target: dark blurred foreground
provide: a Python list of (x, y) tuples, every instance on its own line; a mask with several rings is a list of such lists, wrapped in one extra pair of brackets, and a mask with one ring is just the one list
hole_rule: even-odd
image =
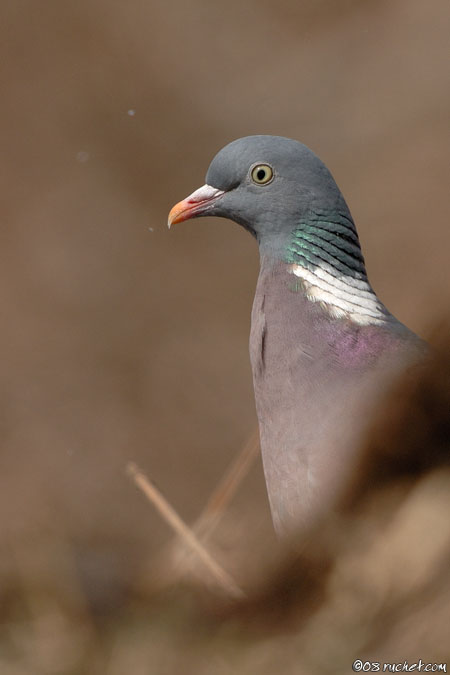
[[(362, 452), (360, 466), (344, 500), (317, 528), (289, 544), (290, 554), (281, 546), (264, 556), (248, 552), (244, 565), (238, 551), (221, 551), (217, 541), (212, 544), (215, 556), (223, 556), (247, 594), (247, 598), (234, 602), (213, 585), (202, 564), (191, 560), (184, 581), (159, 591), (156, 568), (128, 585), (113, 583), (107, 559), (97, 561), (96, 588), (89, 588), (87, 573), (77, 563), (77, 548), (60, 533), (53, 532), (35, 548), (32, 541), (19, 545), (12, 541), (9, 553), (14, 560), (8, 586), (1, 599), (0, 673), (34, 675), (53, 673), (93, 675), (183, 673), (199, 675), (238, 673), (303, 675), (349, 673), (355, 659), (384, 663), (444, 663), (449, 661), (450, 569), (450, 330), (440, 327), (433, 340), (435, 351), (428, 362), (402, 378), (385, 399)], [(169, 570), (171, 555), (164, 554)], [(98, 583), (104, 578), (104, 594)]]

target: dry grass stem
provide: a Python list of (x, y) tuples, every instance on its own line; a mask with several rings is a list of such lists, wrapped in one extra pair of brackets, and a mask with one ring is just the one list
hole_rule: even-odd
[(162, 494), (155, 486), (134, 463), (127, 464), (127, 472), (147, 498), (155, 507), (164, 519), (183, 540), (188, 547), (195, 553), (211, 573), (214, 578), (229, 595), (236, 598), (240, 598), (244, 597), (244, 593), (233, 579), (210, 554), (201, 543), (192, 530), (182, 519)]
[[(241, 449), (221, 478), (196, 521), (191, 526), (191, 530), (195, 533), (196, 537), (204, 543), (212, 534), (219, 524), (237, 490), (251, 468), (259, 452), (259, 432), (256, 428)], [(192, 549), (184, 546), (182, 540), (175, 538), (165, 550), (157, 555), (153, 566), (157, 571), (158, 584), (160, 588), (173, 584), (192, 570)]]
[(248, 473), (255, 460), (258, 455), (259, 449), (259, 434), (256, 428), (240, 452), (227, 470), (211, 495), (202, 512), (193, 527), (197, 535), (203, 539), (209, 536), (217, 526), (228, 505), (235, 494), (240, 484)]

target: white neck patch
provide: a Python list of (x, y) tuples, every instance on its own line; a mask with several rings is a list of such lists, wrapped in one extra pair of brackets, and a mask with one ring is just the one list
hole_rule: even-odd
[(331, 273), (332, 268), (324, 262), (323, 266), (316, 267), (313, 271), (297, 264), (291, 264), (288, 268), (289, 272), (302, 280), (305, 293), (308, 299), (314, 302), (319, 302), (328, 313), (334, 318), (347, 318), (356, 323), (362, 325), (380, 324), (385, 323), (389, 315), (385, 307), (379, 300), (366, 279), (358, 279), (344, 275), (335, 276), (335, 270)]

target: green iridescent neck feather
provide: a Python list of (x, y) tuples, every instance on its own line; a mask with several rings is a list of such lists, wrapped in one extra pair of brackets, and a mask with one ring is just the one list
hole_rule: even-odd
[(299, 281), (294, 290), (303, 292), (310, 301), (320, 304), (332, 319), (337, 320), (345, 319), (360, 325), (382, 324), (391, 319), (390, 315), (369, 284), (357, 234), (352, 219), (347, 216), (314, 214), (314, 217), (309, 217), (295, 227), (285, 248), (285, 261), (288, 265), (288, 271), (297, 277)]
[(306, 267), (308, 269), (323, 267), (340, 275), (357, 279), (366, 279), (365, 265), (358, 238), (353, 222), (350, 218), (336, 214), (329, 216), (314, 214), (296, 226), (288, 242), (285, 253), (285, 262)]

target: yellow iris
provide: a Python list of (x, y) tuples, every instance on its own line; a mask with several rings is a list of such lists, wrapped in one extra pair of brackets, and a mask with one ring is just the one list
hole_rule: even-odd
[(272, 180), (273, 176), (273, 170), (269, 165), (265, 164), (259, 164), (254, 167), (251, 172), (251, 177), (254, 182), (258, 184), (266, 184)]

